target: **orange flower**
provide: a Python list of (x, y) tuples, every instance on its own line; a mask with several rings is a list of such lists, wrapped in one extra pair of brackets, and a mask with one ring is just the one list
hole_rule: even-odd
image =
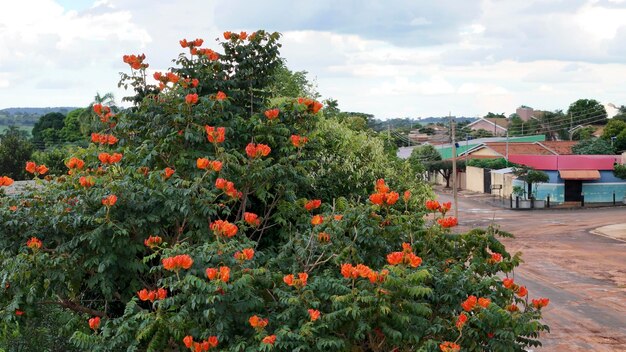
[(37, 167), (35, 162), (29, 161), (25, 163), (27, 164), (26, 165), (25, 170), (30, 173), (34, 174), (37, 170)]
[(221, 236), (229, 238), (234, 236), (238, 232), (238, 228), (236, 225), (224, 220), (217, 220), (210, 224), (210, 228), (217, 236)]
[(402, 252), (393, 252), (387, 255), (387, 262), (391, 265), (397, 265), (403, 262), (404, 253)]
[(308, 139), (307, 137), (303, 137), (299, 135), (293, 135), (290, 137), (292, 145), (297, 148), (303, 147), (308, 141)]
[(5, 186), (9, 186), (13, 184), (14, 182), (15, 181), (11, 178), (7, 176), (1, 176), (0, 179), (0, 187)]
[(411, 196), (411, 192), (408, 190), (406, 190), (403, 195), (403, 199), (405, 203), (409, 200)]
[(308, 211), (319, 208), (321, 205), (321, 200), (317, 199), (315, 199), (307, 202), (304, 207)]
[(213, 171), (217, 172), (221, 171), (223, 163), (220, 161), (211, 161), (210, 167)]
[(308, 275), (307, 273), (299, 273), (297, 278), (296, 280), (293, 274), (290, 274), (283, 277), (283, 281), (289, 286), (292, 286), (298, 288), (302, 288), (306, 286), (307, 285)]
[(509, 312), (514, 312), (519, 311), (519, 307), (517, 305), (513, 304), (506, 306), (506, 310), (511, 311)]
[(330, 236), (329, 234), (324, 232), (320, 232), (318, 235), (318, 241), (322, 243), (326, 243), (330, 242)]
[(299, 104), (303, 104), (307, 106), (307, 111), (316, 114), (323, 106), (324, 105), (314, 100), (306, 98), (298, 98), (297, 100)]
[(481, 297), (481, 298), (478, 299), (478, 305), (484, 308), (488, 308), (491, 303), (490, 299)]
[(405, 260), (406, 262), (408, 259), (408, 264), (412, 267), (414, 268), (420, 266), (422, 262), (422, 259), (414, 254), (415, 253), (407, 253), (409, 254), (405, 254)]
[(439, 209), (440, 212), (445, 215), (445, 213), (449, 211), (451, 208), (451, 202), (445, 202), (447, 203), (442, 203)]
[(153, 302), (158, 299), (158, 300), (162, 300), (166, 298), (167, 296), (167, 290), (163, 288), (159, 288), (158, 290), (152, 290), (148, 291), (146, 288), (143, 289), (137, 293), (141, 301), (149, 301)]
[(323, 217), (320, 215), (316, 215), (312, 217), (311, 222), (312, 225), (315, 226), (319, 225), (323, 223)]
[(49, 170), (45, 165), (39, 165), (38, 164), (36, 173), (40, 175), (42, 175), (46, 174)]
[(535, 308), (537, 309), (541, 309), (542, 307), (546, 307), (549, 303), (549, 299), (547, 298), (540, 298), (538, 299), (532, 299), (532, 303)]
[(95, 181), (93, 177), (91, 176), (86, 176), (88, 177), (82, 176), (79, 179), (79, 183), (82, 187), (89, 188), (95, 185)]
[(239, 37), (241, 40), (245, 40), (247, 37), (247, 33), (245, 31), (241, 31), (243, 32), (240, 32)]
[(294, 275), (292, 274), (288, 274), (283, 277), (283, 281), (289, 286), (293, 286), (294, 284)]
[(464, 310), (468, 312), (472, 310), (474, 310), (473, 309), (477, 303), (477, 297), (473, 295), (472, 295), (468, 297), (461, 305)]
[(259, 317), (256, 315), (253, 316), (249, 318), (249, 322), (252, 327), (256, 329), (261, 329), (265, 328), (268, 324), (268, 319), (263, 319)]
[(173, 271), (177, 271), (181, 269), (188, 269), (192, 266), (193, 262), (192, 258), (188, 255), (184, 254), (185, 255), (179, 255), (172, 257), (163, 258), (162, 261), (165, 270)]
[(520, 286), (517, 291), (516, 293), (519, 297), (523, 297), (527, 295), (528, 292), (525, 286)]
[(98, 329), (100, 325), (100, 317), (93, 317), (88, 320), (89, 326), (94, 331)]
[(24, 312), (18, 309), (15, 310), (15, 315), (17, 316), (21, 316), (25, 313)]
[(381, 205), (384, 203), (385, 199), (385, 194), (381, 193), (375, 193), (370, 195), (369, 199), (372, 203), (377, 205)]
[(66, 164), (66, 166), (70, 169), (74, 169), (74, 168), (78, 169), (82, 169), (84, 166), (84, 161), (75, 157), (73, 157), (69, 159), (69, 160)]
[(345, 263), (341, 265), (341, 273), (344, 278), (355, 278), (357, 277), (353, 277), (353, 273), (354, 269), (352, 265), (348, 263)]
[(492, 253), (491, 255), (491, 259), (494, 263), (501, 262), (502, 260), (502, 255), (499, 253)]
[(271, 149), (268, 145), (258, 143), (260, 144), (249, 143), (246, 147), (245, 149), (246, 153), (249, 158), (255, 158), (264, 157), (268, 155), (270, 153)]
[(458, 219), (455, 217), (448, 217), (446, 218), (441, 218), (437, 220), (438, 224), (444, 228), (450, 228), (458, 225)]
[(194, 105), (195, 104), (198, 102), (198, 94), (188, 94), (185, 99), (186, 104), (190, 105)]
[(434, 200), (427, 200), (425, 204), (427, 210), (432, 211), (437, 211), (440, 209), (440, 205), (438, 201)]
[(262, 343), (265, 344), (274, 345), (274, 344), (276, 340), (276, 335), (270, 335), (268, 336), (267, 336), (262, 339)]
[(254, 254), (254, 249), (250, 248), (246, 248), (241, 251), (237, 251), (234, 255), (234, 258), (241, 261), (250, 260), (253, 258)]
[(227, 185), (228, 181), (222, 178), (217, 178), (215, 184), (216, 188), (221, 189), (225, 189)]
[(29, 248), (33, 250), (37, 250), (41, 248), (42, 246), (42, 241), (35, 237), (32, 237), (27, 241), (26, 246)]
[(320, 316), (320, 311), (318, 310), (312, 309), (308, 309), (308, 311), (311, 321), (316, 321)]
[(188, 348), (191, 348), (193, 344), (193, 337), (188, 335), (184, 337), (183, 340), (184, 345)]
[(512, 287), (514, 284), (514, 280), (510, 278), (506, 278), (502, 280), (503, 284), (504, 287), (508, 289)]
[(384, 179), (381, 178), (376, 181), (375, 189), (377, 193), (385, 193), (389, 192), (390, 189), (389, 188), (385, 183)]
[(106, 207), (110, 207), (114, 205), (117, 201), (117, 196), (113, 194), (112, 194), (108, 196), (107, 196), (102, 199), (102, 204), (106, 206)]
[(258, 217), (258, 215), (250, 212), (244, 212), (244, 221), (251, 226), (256, 227), (260, 225), (260, 220)]
[(279, 109), (275, 108), (275, 109), (266, 110), (264, 113), (265, 116), (270, 120), (272, 120), (278, 117), (279, 113)]
[(334, 215), (334, 220), (339, 221), (341, 221), (343, 217), (343, 215)]
[(149, 236), (148, 238), (144, 240), (144, 244), (151, 249), (153, 249), (161, 244), (163, 240), (162, 239), (160, 236)]
[(227, 97), (225, 93), (221, 91), (218, 91), (218, 92), (215, 97), (216, 100), (218, 101), (222, 101), (226, 99)]
[(169, 167), (166, 167), (164, 170), (164, 177), (165, 179), (169, 179), (175, 172), (175, 170)]
[(209, 142), (214, 143), (220, 143), (224, 142), (225, 138), (225, 127), (216, 127), (205, 125), (205, 130), (207, 134), (207, 138)]
[(394, 205), (397, 201), (399, 198), (399, 194), (396, 192), (391, 192), (387, 194), (385, 201), (387, 205)]
[(207, 158), (198, 158), (197, 160), (197, 164), (196, 164), (198, 169), (207, 169), (209, 166), (210, 160)]
[(131, 68), (136, 70), (146, 68), (150, 66), (148, 64), (144, 64), (143, 61), (145, 58), (145, 54), (140, 54), (142, 55), (124, 55), (123, 57), (123, 61), (131, 66)]
[(441, 352), (459, 352), (461, 347), (457, 344), (453, 342), (447, 341), (446, 341), (441, 344), (440, 345)]
[(103, 164), (114, 164), (118, 162), (122, 159), (123, 155), (119, 153), (110, 154), (106, 153), (99, 153), (98, 158), (101, 162)]
[(233, 34), (229, 31), (227, 31), (223, 33), (223, 35), (226, 40), (230, 40), (231, 38), (231, 34)]
[(467, 321), (468, 319), (467, 315), (465, 313), (461, 313), (458, 317), (457, 320), (456, 324), (455, 324), (458, 329), (461, 330)]

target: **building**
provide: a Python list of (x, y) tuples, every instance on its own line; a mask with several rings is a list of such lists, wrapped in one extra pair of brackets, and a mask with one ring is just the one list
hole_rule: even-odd
[(479, 119), (469, 124), (467, 127), (474, 131), (483, 130), (490, 132), (495, 136), (504, 136), (507, 134), (507, 130), (509, 123), (508, 119), (504, 118), (479, 118)]
[(513, 140), (506, 142), (502, 141), (492, 142), (487, 142), (476, 145), (465, 152), (459, 154), (459, 156), (467, 155), (468, 159), (481, 158), (507, 158), (508, 155), (565, 155), (572, 154), (572, 147), (578, 143), (575, 141), (540, 141), (526, 142)]

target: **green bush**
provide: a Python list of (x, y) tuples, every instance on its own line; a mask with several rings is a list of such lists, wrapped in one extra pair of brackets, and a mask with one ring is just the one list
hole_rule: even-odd
[[(105, 351), (177, 351), (186, 349), (236, 351), (437, 351), (454, 342), (469, 350), (521, 351), (526, 347), (539, 345), (539, 332), (546, 330), (539, 305), (529, 304), (525, 288), (499, 277), (511, 275), (521, 259), (508, 253), (496, 237), (508, 234), (491, 229), (452, 234), (456, 219), (446, 216), (449, 206), (430, 201), (422, 202), (431, 194), (415, 180), (408, 165), (386, 158), (379, 142), (320, 116), (321, 104), (307, 98), (285, 99), (268, 106), (272, 71), (280, 65), (278, 35), (259, 31), (251, 35), (226, 33), (220, 56), (202, 48), (200, 40), (180, 42), (191, 51), (180, 55), (172, 72), (160, 75), (166, 88), (146, 84), (144, 56), (125, 56), (133, 70), (122, 78), (121, 85), (135, 88), (136, 95), (128, 99), (135, 105), (114, 117), (115, 124), (107, 122), (89, 147), (66, 157), (71, 172), (30, 193), (0, 200), (0, 288), (0, 317), (3, 329), (16, 329), (37, 318), (42, 307), (57, 306), (70, 316), (67, 325), (75, 328), (70, 341), (78, 350)], [(106, 114), (105, 107), (93, 106), (98, 114)]]

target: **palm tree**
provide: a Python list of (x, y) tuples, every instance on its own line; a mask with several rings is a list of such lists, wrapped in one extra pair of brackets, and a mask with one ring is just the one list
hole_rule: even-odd
[(97, 104), (105, 105), (110, 107), (113, 112), (117, 112), (119, 110), (116, 106), (114, 94), (111, 91), (103, 95), (97, 92), (93, 100), (80, 116), (80, 130), (83, 135), (88, 136), (93, 131), (98, 129), (98, 118), (93, 112), (93, 106)]

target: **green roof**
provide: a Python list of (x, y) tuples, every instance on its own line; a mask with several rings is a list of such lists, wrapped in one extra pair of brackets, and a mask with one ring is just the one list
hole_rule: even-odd
[[(503, 142), (508, 139), (505, 137), (498, 137), (494, 138), (483, 138), (469, 141), (467, 145), (466, 145), (465, 141), (458, 141), (459, 146), (456, 150), (457, 156), (461, 153), (465, 151), (483, 143), (492, 141), (495, 142)], [(545, 135), (530, 135), (532, 136), (512, 137), (508, 138), (509, 143), (522, 142), (538, 142), (545, 141)], [(443, 160), (452, 158), (452, 147), (448, 146), (444, 147), (434, 146), (435, 148), (440, 154)]]

